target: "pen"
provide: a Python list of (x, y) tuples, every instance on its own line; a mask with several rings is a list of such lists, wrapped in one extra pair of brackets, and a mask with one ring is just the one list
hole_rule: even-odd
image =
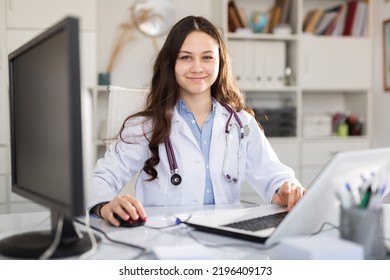
[(368, 207), (370, 209), (379, 209), (382, 203), (383, 198), (382, 197), (382, 193), (383, 187), (380, 188), (380, 189), (374, 192), (371, 196), (371, 198), (369, 202)]
[(345, 185), (346, 188), (350, 196), (353, 203), (353, 204), (357, 205), (358, 203), (358, 201), (355, 196), (351, 187), (349, 183), (347, 182)]
[(351, 207), (351, 200), (347, 198), (343, 192), (339, 190), (340, 191), (336, 192), (336, 195), (340, 202), (342, 207), (344, 208), (342, 209), (347, 209)]
[(375, 193), (377, 195), (380, 197), (383, 197), (384, 192), (386, 188), (386, 184), (384, 184), (384, 185), (377, 189)]
[(369, 186), (366, 191), (364, 195), (360, 204), (359, 208), (366, 208), (368, 205), (371, 195), (372, 189), (371, 191), (371, 186)]

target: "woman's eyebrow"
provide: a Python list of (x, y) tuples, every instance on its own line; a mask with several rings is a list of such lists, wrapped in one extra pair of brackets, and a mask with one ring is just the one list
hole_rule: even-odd
[[(203, 54), (209, 53), (213, 53), (215, 52), (211, 50), (208, 50), (200, 52)], [(182, 50), (178, 52), (181, 53), (186, 53), (190, 54), (193, 52), (190, 51)]]

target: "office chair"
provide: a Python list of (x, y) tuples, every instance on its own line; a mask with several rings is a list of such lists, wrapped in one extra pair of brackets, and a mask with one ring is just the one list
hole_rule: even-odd
[(108, 101), (107, 131), (107, 137), (109, 138), (117, 134), (126, 117), (142, 109), (143, 108), (147, 92), (147, 90), (141, 89), (132, 89), (120, 87), (113, 86), (109, 86), (108, 89), (109, 94)]
[[(132, 89), (113, 86), (109, 86), (108, 89), (109, 94), (108, 97), (108, 104), (107, 127), (107, 138), (112, 137), (118, 133), (126, 117), (142, 109), (144, 105), (146, 96), (148, 91), (143, 89)], [(129, 194), (133, 196), (135, 195), (135, 184), (138, 178), (139, 173), (129, 182), (123, 188), (120, 193), (123, 194)]]

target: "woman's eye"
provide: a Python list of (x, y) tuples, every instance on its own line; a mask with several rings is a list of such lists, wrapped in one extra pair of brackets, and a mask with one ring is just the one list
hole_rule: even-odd
[(205, 55), (204, 60), (211, 60), (214, 58), (211, 56), (206, 56)]
[(191, 59), (190, 56), (181, 56), (180, 59), (182, 60), (186, 60), (186, 61)]

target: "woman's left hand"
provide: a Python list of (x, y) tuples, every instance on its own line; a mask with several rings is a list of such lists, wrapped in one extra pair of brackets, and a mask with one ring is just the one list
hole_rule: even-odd
[(273, 196), (272, 202), (279, 205), (286, 206), (289, 212), (302, 197), (307, 190), (301, 186), (291, 182), (287, 181), (279, 188), (279, 189), (277, 193)]

